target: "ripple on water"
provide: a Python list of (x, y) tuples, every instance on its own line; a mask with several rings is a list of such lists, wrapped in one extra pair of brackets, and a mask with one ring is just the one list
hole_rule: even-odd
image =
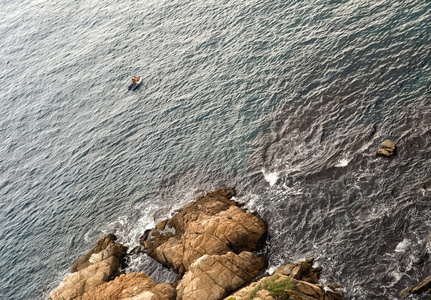
[[(45, 299), (48, 292), (62, 280), (72, 264), (104, 234), (115, 231), (124, 243), (134, 246), (140, 233), (155, 222), (200, 195), (223, 185), (237, 185), (239, 192), (238, 198), (267, 219), (270, 226), (270, 238), (266, 250), (270, 267), (313, 255), (324, 270), (324, 280), (334, 279), (346, 287), (346, 299), (397, 297), (397, 291), (428, 274), (429, 248), (429, 192), (421, 187), (428, 180), (430, 135), (430, 64), (428, 3), (418, 0), (407, 3), (382, 1), (333, 3), (313, 1), (226, 1), (214, 3), (154, 1), (142, 3), (112, 3), (60, 1), (53, 3), (3, 1), (0, 13), (0, 78), (3, 84), (0, 100), (0, 221), (1, 272), (9, 275), (0, 279), (6, 299)], [(399, 147), (398, 155), (392, 161), (373, 158), (376, 149), (385, 138), (392, 138)], [(155, 278), (172, 278), (160, 266), (137, 257), (131, 261), (130, 270), (139, 270), (145, 265)], [(133, 94), (125, 89), (133, 74), (140, 74), (145, 80)]]

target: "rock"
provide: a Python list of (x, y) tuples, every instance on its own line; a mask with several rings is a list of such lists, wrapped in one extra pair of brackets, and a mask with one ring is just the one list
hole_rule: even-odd
[(233, 188), (225, 188), (209, 194), (188, 205), (169, 220), (163, 230), (154, 229), (143, 243), (148, 254), (162, 263), (175, 269), (180, 273), (186, 272), (191, 264), (204, 255), (222, 255), (232, 251), (236, 253), (255, 250), (264, 238), (266, 231), (266, 226), (263, 220), (247, 212), (238, 206), (236, 202), (229, 199), (235, 193)]
[(377, 150), (376, 155), (378, 157), (389, 157), (393, 154), (388, 151), (384, 149), (381, 148)]
[(73, 273), (85, 268), (91, 264), (88, 261), (90, 257), (94, 254), (99, 252), (107, 248), (107, 246), (115, 244), (116, 236), (113, 234), (108, 234), (108, 235), (104, 237), (98, 241), (96, 246), (86, 254), (77, 261), (73, 266), (71, 272)]
[[(305, 300), (342, 300), (343, 296), (338, 285), (333, 291), (328, 289), (326, 290), (316, 284), (321, 270), (320, 268), (312, 268), (313, 258), (305, 261), (294, 264), (288, 264), (280, 267), (270, 276), (263, 277), (257, 282), (255, 282), (235, 292), (224, 300), (232, 299), (241, 300), (249, 299), (272, 300), (276, 299)], [(300, 279), (292, 278), (295, 276)]]
[(305, 261), (294, 264), (291, 263), (280, 267), (274, 271), (274, 274), (278, 274), (288, 276), (290, 276), (295, 279), (304, 281), (316, 284), (319, 279), (321, 270), (319, 267), (315, 268), (312, 267), (314, 259), (310, 259)]
[[(299, 293), (305, 296), (311, 297), (311, 299), (323, 299), (325, 294), (325, 291), (321, 288), (316, 285), (303, 281), (297, 281), (295, 287), (295, 292)], [(303, 299), (302, 297), (298, 299)]]
[(128, 251), (130, 252), (126, 254), (128, 255), (137, 255), (144, 252), (143, 246), (141, 245), (137, 245), (139, 246), (135, 246), (131, 251)]
[(414, 293), (422, 293), (427, 291), (427, 290), (431, 288), (431, 276), (428, 276), (413, 287), (412, 286), (411, 292)]
[(238, 255), (232, 252), (222, 255), (205, 255), (190, 265), (189, 269), (185, 274), (181, 282), (177, 287), (177, 300), (199, 300), (203, 299), (210, 300), (218, 300), (250, 281), (259, 271), (264, 265), (263, 259), (250, 252), (242, 252)]
[(165, 220), (164, 220), (160, 222), (156, 225), (156, 229), (160, 231), (163, 231), (165, 228), (168, 221), (167, 219)]
[(274, 274), (278, 274), (288, 276), (290, 276), (292, 271), (297, 265), (297, 264), (290, 263), (285, 265), (284, 265), (278, 268), (274, 271)]
[(94, 288), (114, 278), (119, 275), (120, 262), (126, 253), (127, 248), (117, 242), (115, 244), (113, 235), (109, 235), (109, 236), (102, 238), (93, 249), (77, 262), (74, 266), (75, 271), (68, 275), (59, 286), (50, 293), (50, 298), (53, 300), (57, 300), (74, 299)]
[(138, 300), (142, 299), (155, 300), (171, 300), (175, 299), (175, 290), (173, 286), (167, 283), (155, 284), (153, 280), (143, 272), (139, 273), (130, 273), (121, 275), (114, 280), (102, 284), (90, 290), (75, 300), (93, 300), (104, 299), (115, 300), (119, 299), (130, 300)]
[(183, 208), (178, 211), (168, 222), (168, 226), (175, 228), (178, 234), (183, 234), (189, 222), (196, 221), (201, 214), (204, 214), (208, 216), (212, 216), (222, 211), (227, 210), (231, 206), (237, 206), (238, 204), (234, 201), (230, 199), (237, 194), (235, 188), (230, 187), (226, 187), (208, 194), (205, 196), (201, 197), (196, 201), (189, 204)]
[[(95, 247), (75, 263), (70, 273), (57, 288), (50, 293), (51, 300), (97, 300), (101, 299), (114, 300), (202, 300), (216, 300), (221, 299), (251, 281), (264, 266), (264, 259), (250, 252), (258, 248), (266, 234), (266, 223), (257, 216), (246, 212), (241, 205), (230, 199), (236, 194), (234, 188), (224, 188), (200, 198), (179, 211), (170, 219), (159, 222), (153, 230), (145, 232), (140, 241), (146, 252), (159, 261), (178, 270), (179, 274), (174, 284), (155, 284), (153, 280), (144, 273), (119, 274), (119, 267), (126, 253), (127, 248), (116, 242), (113, 234), (100, 239)], [(337, 292), (338, 288), (328, 291), (317, 285), (321, 269), (312, 267), (314, 259), (304, 261), (279, 267), (272, 276), (266, 276), (231, 295), (238, 300), (258, 297), (262, 300), (286, 299), (315, 300), (343, 300), (342, 294)], [(136, 246), (128, 255), (138, 255), (142, 250), (142, 246)]]
[(151, 232), (151, 229), (146, 229), (148, 230), (145, 230), (143, 235), (140, 238), (140, 244), (143, 245), (145, 241), (146, 241), (148, 237)]
[(410, 288), (409, 289), (408, 287), (404, 289), (399, 293), (399, 297), (402, 299), (403, 299), (409, 296), (411, 291)]
[(389, 157), (395, 154), (396, 146), (393, 142), (389, 140), (385, 140), (381, 145), (381, 148), (377, 150), (376, 155), (376, 156), (380, 156)]
[(327, 291), (326, 290), (324, 299), (327, 300), (343, 300), (343, 294), (341, 292), (339, 293), (331, 291)]
[(243, 288), (223, 299), (227, 300), (233, 299), (238, 300), (254, 299), (265, 300), (284, 299), (295, 300), (324, 300), (322, 299), (334, 300), (343, 299), (341, 295), (334, 293), (342, 298), (332, 298), (332, 295), (327, 293), (324, 289), (314, 284), (308, 283), (309, 282), (295, 280), (288, 276), (277, 274), (262, 278), (257, 282)]
[[(155, 284), (153, 280), (144, 273), (119, 274), (120, 263), (125, 255), (127, 248), (116, 242), (113, 234), (100, 239), (95, 247), (75, 263), (69, 276), (54, 290), (50, 294), (52, 300), (90, 300), (106, 299), (115, 300), (119, 299), (130, 300), (195, 300), (200, 299), (216, 300), (221, 299), (252, 280), (264, 266), (264, 259), (250, 252), (258, 248), (266, 234), (266, 223), (257, 216), (246, 212), (241, 205), (230, 199), (236, 194), (234, 188), (224, 188), (200, 198), (179, 211), (170, 219), (159, 222), (153, 230), (145, 232), (140, 241), (148, 254), (164, 264), (172, 267), (179, 272), (179, 276), (184, 275), (176, 289), (170, 284)], [(342, 294), (325, 290), (317, 285), (321, 269), (312, 267), (314, 258), (305, 261), (279, 267), (273, 276), (265, 277), (234, 294), (237, 299), (250, 299), (250, 295), (257, 295), (262, 299), (279, 299), (279, 296), (291, 299), (314, 300), (312, 299), (338, 300), (342, 299)], [(137, 255), (142, 251), (142, 246), (137, 246), (128, 255)]]
[(308, 265), (307, 265), (303, 263), (299, 263), (292, 271), (291, 273), (291, 277), (295, 279), (299, 280), (302, 278), (303, 272), (304, 274), (307, 270)]
[(391, 140), (388, 139), (384, 141), (381, 145), (382, 148), (384, 149), (388, 149), (390, 151), (394, 151), (396, 147), (395, 145), (396, 144), (391, 141)]
[(422, 186), (424, 190), (429, 191), (427, 190), (431, 190), (431, 180), (430, 180), (426, 182), (422, 185)]

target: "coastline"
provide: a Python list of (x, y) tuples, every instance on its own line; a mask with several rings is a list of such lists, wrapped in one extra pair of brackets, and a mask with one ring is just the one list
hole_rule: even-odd
[[(182, 299), (187, 300), (210, 299), (214, 300), (225, 299), (233, 300), (248, 299), (343, 299), (342, 287), (334, 283), (325, 287), (319, 284), (320, 268), (313, 268), (313, 259), (281, 266), (272, 274), (264, 273), (266, 263), (263, 257), (257, 256), (256, 251), (261, 249), (267, 235), (267, 226), (265, 221), (255, 214), (250, 213), (241, 207), (244, 205), (231, 199), (237, 194), (235, 188), (225, 187), (202, 197), (180, 209), (169, 219), (161, 221), (151, 230), (144, 233), (140, 241), (140, 245), (127, 252), (127, 248), (116, 241), (116, 237), (111, 233), (98, 241), (97, 245), (73, 265), (71, 272), (56, 289), (50, 292), (50, 300), (80, 299), (126, 299), (131, 300), (146, 299), (159, 300)], [(174, 282), (157, 284), (143, 272), (125, 274), (120, 271), (120, 266), (132, 255), (147, 255), (176, 271), (178, 275)]]

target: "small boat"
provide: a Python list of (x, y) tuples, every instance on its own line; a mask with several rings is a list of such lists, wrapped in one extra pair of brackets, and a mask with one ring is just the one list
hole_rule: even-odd
[(141, 83), (142, 81), (142, 77), (140, 77), (138, 81), (128, 86), (128, 90), (132, 90), (132, 91), (136, 89)]

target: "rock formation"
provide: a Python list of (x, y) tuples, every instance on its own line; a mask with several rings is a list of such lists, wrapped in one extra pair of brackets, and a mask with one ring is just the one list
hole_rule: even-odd
[(155, 284), (153, 280), (143, 272), (139, 273), (135, 273), (123, 274), (111, 281), (102, 284), (92, 289), (75, 299), (78, 300), (115, 300), (119, 299), (126, 300), (171, 300), (175, 299), (175, 290), (171, 284), (165, 283)]
[[(101, 299), (116, 300), (122, 299), (127, 300), (219, 300), (248, 283), (260, 272), (264, 265), (264, 259), (251, 252), (259, 247), (266, 235), (266, 224), (262, 219), (245, 211), (240, 204), (231, 199), (235, 194), (234, 188), (223, 188), (198, 199), (177, 212), (171, 219), (160, 222), (153, 230), (145, 232), (140, 241), (145, 251), (154, 258), (179, 272), (179, 276), (184, 275), (177, 287), (167, 283), (157, 284), (143, 272), (139, 273), (120, 274), (119, 268), (123, 258), (126, 254), (126, 247), (116, 242), (115, 236), (111, 234), (99, 240), (96, 246), (74, 264), (71, 274), (67, 276), (59, 286), (50, 293), (50, 300), (97, 300)], [(320, 268), (312, 268), (313, 259), (295, 264), (290, 264), (277, 269), (273, 276), (264, 278), (237, 292), (227, 299), (252, 299), (257, 295), (262, 299), (273, 300), (275, 295), (297, 299), (319, 299), (338, 300), (343, 298), (340, 293), (327, 291), (316, 285), (319, 277)], [(141, 251), (138, 246), (131, 253), (138, 255)]]
[(425, 278), (412, 287), (411, 289), (408, 287), (401, 291), (399, 295), (401, 299), (403, 299), (409, 296), (410, 293), (420, 294), (428, 291), (429, 292), (431, 293), (431, 276), (429, 276)]
[(111, 234), (101, 239), (100, 239), (95, 247), (75, 263), (72, 269), (72, 273), (66, 277), (60, 285), (50, 293), (50, 300), (117, 300), (121, 299), (128, 300), (171, 300), (175, 299), (175, 288), (169, 283), (155, 284), (153, 280), (144, 273), (119, 274), (119, 269), (121, 260), (126, 253), (127, 248), (120, 244), (115, 242), (116, 237)]
[(94, 248), (80, 259), (72, 268), (72, 273), (66, 277), (60, 285), (50, 293), (50, 299), (54, 300), (75, 299), (80, 299), (79, 297), (96, 287), (114, 278), (119, 275), (119, 269), (121, 260), (126, 253), (127, 248), (120, 244), (115, 242), (115, 235), (108, 235), (100, 240)]
[(290, 276), (294, 279), (305, 281), (310, 283), (317, 284), (320, 276), (321, 268), (318, 267), (314, 268), (312, 267), (314, 260), (313, 258), (307, 260), (296, 263), (297, 264), (291, 263), (287, 264), (280, 267), (274, 271), (274, 274), (278, 274), (283, 275)]
[(325, 289), (320, 286), (316, 285), (320, 274), (320, 268), (312, 268), (313, 259), (295, 264), (288, 264), (279, 268), (270, 276), (266, 276), (255, 282), (237, 291), (224, 299), (227, 300), (250, 300), (254, 299), (265, 300), (283, 299), (298, 300), (343, 300), (343, 294), (337, 286), (331, 291), (329, 287)]
[(203, 299), (210, 300), (217, 300), (222, 298), (251, 280), (259, 271), (264, 265), (264, 260), (250, 252), (242, 252), (238, 255), (232, 252), (222, 255), (205, 255), (192, 264), (187, 272), (186, 272), (177, 288), (177, 300), (199, 300)]
[[(73, 266), (71, 272), (72, 273), (79, 271), (87, 267), (91, 264), (89, 260), (93, 254), (99, 253), (100, 251), (105, 250), (108, 246), (117, 244), (116, 243), (116, 236), (112, 234), (108, 234), (108, 235), (100, 239), (97, 243), (95, 247), (77, 261)], [(122, 250), (121, 247), (117, 246), (118, 249)]]
[(234, 188), (224, 188), (200, 198), (179, 211), (169, 220), (160, 222), (148, 236), (141, 238), (141, 242), (144, 246), (148, 254), (164, 264), (175, 269), (181, 274), (187, 271), (192, 263), (204, 255), (223, 255), (231, 251), (237, 253), (255, 250), (266, 234), (266, 225), (261, 219), (245, 211), (234, 201), (230, 200), (235, 194)]
[(389, 157), (394, 155), (395, 154), (396, 146), (393, 142), (389, 140), (385, 140), (381, 145), (381, 148), (377, 150), (376, 155), (376, 156)]

